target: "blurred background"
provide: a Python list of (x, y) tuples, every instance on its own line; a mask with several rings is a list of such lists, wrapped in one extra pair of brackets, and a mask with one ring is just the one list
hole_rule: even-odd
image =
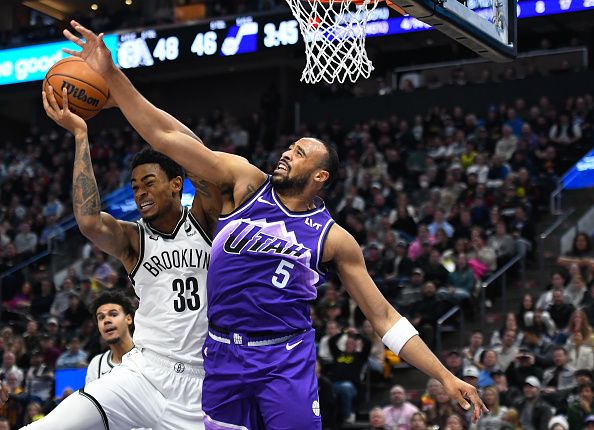
[[(386, 349), (332, 273), (311, 308), (318, 341), (320, 400), (325, 429), (384, 429), (575, 429), (594, 428), (594, 333), (594, 272), (592, 192), (594, 181), (594, 71), (590, 61), (594, 46), (594, 0), (519, 0), (519, 56), (514, 62), (497, 64), (483, 60), (445, 36), (379, 4), (366, 47), (376, 69), (369, 79), (347, 84), (304, 85), (298, 82), (305, 62), (303, 42), (296, 22), (283, 0), (174, 1), (170, 0), (3, 0), (0, 5), (0, 375), (11, 386), (11, 400), (0, 409), (0, 429), (14, 429), (45, 414), (83, 382), (87, 361), (106, 348), (86, 307), (104, 289), (120, 289), (135, 297), (122, 265), (93, 247), (78, 231), (70, 209), (74, 139), (47, 119), (40, 101), (41, 80), (51, 65), (64, 57), (62, 32), (72, 17), (97, 32), (103, 32), (116, 61), (146, 97), (187, 124), (209, 147), (242, 155), (269, 173), (284, 149), (299, 136), (316, 136), (335, 144), (341, 158), (340, 180), (323, 196), (335, 219), (355, 237), (364, 253), (368, 270), (386, 298), (415, 324), (423, 338), (454, 373), (477, 386), (492, 413), (474, 425), (439, 387)], [(105, 210), (124, 220), (138, 218), (129, 185), (128, 160), (145, 145), (115, 108), (89, 120), (92, 159)], [(355, 338), (359, 365), (341, 366), (337, 360), (349, 338)], [(75, 366), (59, 366), (61, 356), (81, 356)], [(478, 10), (492, 6), (489, 0), (465, 3)], [(186, 187), (185, 203), (192, 200), (192, 188)]]

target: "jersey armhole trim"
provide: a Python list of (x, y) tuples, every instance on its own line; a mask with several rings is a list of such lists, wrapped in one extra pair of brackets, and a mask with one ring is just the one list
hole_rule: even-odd
[(212, 246), (212, 240), (209, 235), (208, 235), (200, 224), (195, 218), (191, 212), (190, 210), (188, 213), (190, 221), (198, 231), (209, 246)]
[(323, 253), (324, 245), (326, 241), (329, 231), (331, 227), (335, 221), (331, 218), (326, 224), (323, 229), (318, 243), (316, 269), (320, 274), (324, 274), (325, 272), (321, 270), (320, 266), (323, 259)]
[(219, 216), (219, 220), (227, 220), (232, 216), (237, 214), (245, 209), (260, 197), (263, 192), (271, 181), (271, 177), (269, 174), (264, 182), (256, 191), (252, 196), (252, 197), (243, 202), (236, 208), (229, 213)]
[(145, 244), (145, 238), (144, 229), (142, 225), (141, 224), (137, 222), (137, 226), (139, 231), (140, 244), (139, 257), (132, 271), (130, 272), (129, 277), (133, 283), (135, 283), (133, 279), (139, 268), (144, 258)]
[(105, 430), (109, 430), (109, 424), (106, 413), (105, 412), (103, 408), (97, 400), (91, 395), (85, 392), (83, 388), (82, 387), (79, 391), (80, 395), (81, 395), (91, 401), (93, 404), (97, 409), (101, 416), (104, 426)]

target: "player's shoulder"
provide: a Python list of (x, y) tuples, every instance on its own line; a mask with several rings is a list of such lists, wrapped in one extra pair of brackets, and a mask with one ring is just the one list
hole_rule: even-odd
[(323, 255), (323, 261), (326, 263), (337, 259), (343, 256), (355, 253), (356, 254), (361, 252), (360, 247), (352, 235), (345, 229), (337, 223), (335, 221), (330, 227), (324, 244)]

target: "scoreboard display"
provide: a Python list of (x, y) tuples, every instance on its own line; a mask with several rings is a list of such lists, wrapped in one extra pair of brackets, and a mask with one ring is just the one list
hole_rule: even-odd
[(299, 42), (299, 28), (296, 20), (261, 20), (257, 21), (250, 15), (229, 20), (213, 20), (206, 24), (162, 29), (147, 29), (137, 32), (123, 33), (119, 35), (119, 46), (117, 52), (117, 58), (119, 66), (124, 69), (155, 66), (159, 64), (179, 62), (187, 63), (205, 57), (227, 57), (258, 52), (268, 48), (283, 46), (294, 45)]

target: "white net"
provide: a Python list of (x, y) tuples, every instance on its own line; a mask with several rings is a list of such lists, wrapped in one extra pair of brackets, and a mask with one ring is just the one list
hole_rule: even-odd
[(381, 0), (286, 0), (299, 24), (301, 33), (304, 39), (306, 52), (306, 65), (302, 74), (301, 81), (312, 84), (324, 81), (328, 83), (338, 82), (343, 83), (348, 78), (352, 83), (361, 77), (368, 78), (374, 68), (367, 55), (365, 47), (367, 21)]

